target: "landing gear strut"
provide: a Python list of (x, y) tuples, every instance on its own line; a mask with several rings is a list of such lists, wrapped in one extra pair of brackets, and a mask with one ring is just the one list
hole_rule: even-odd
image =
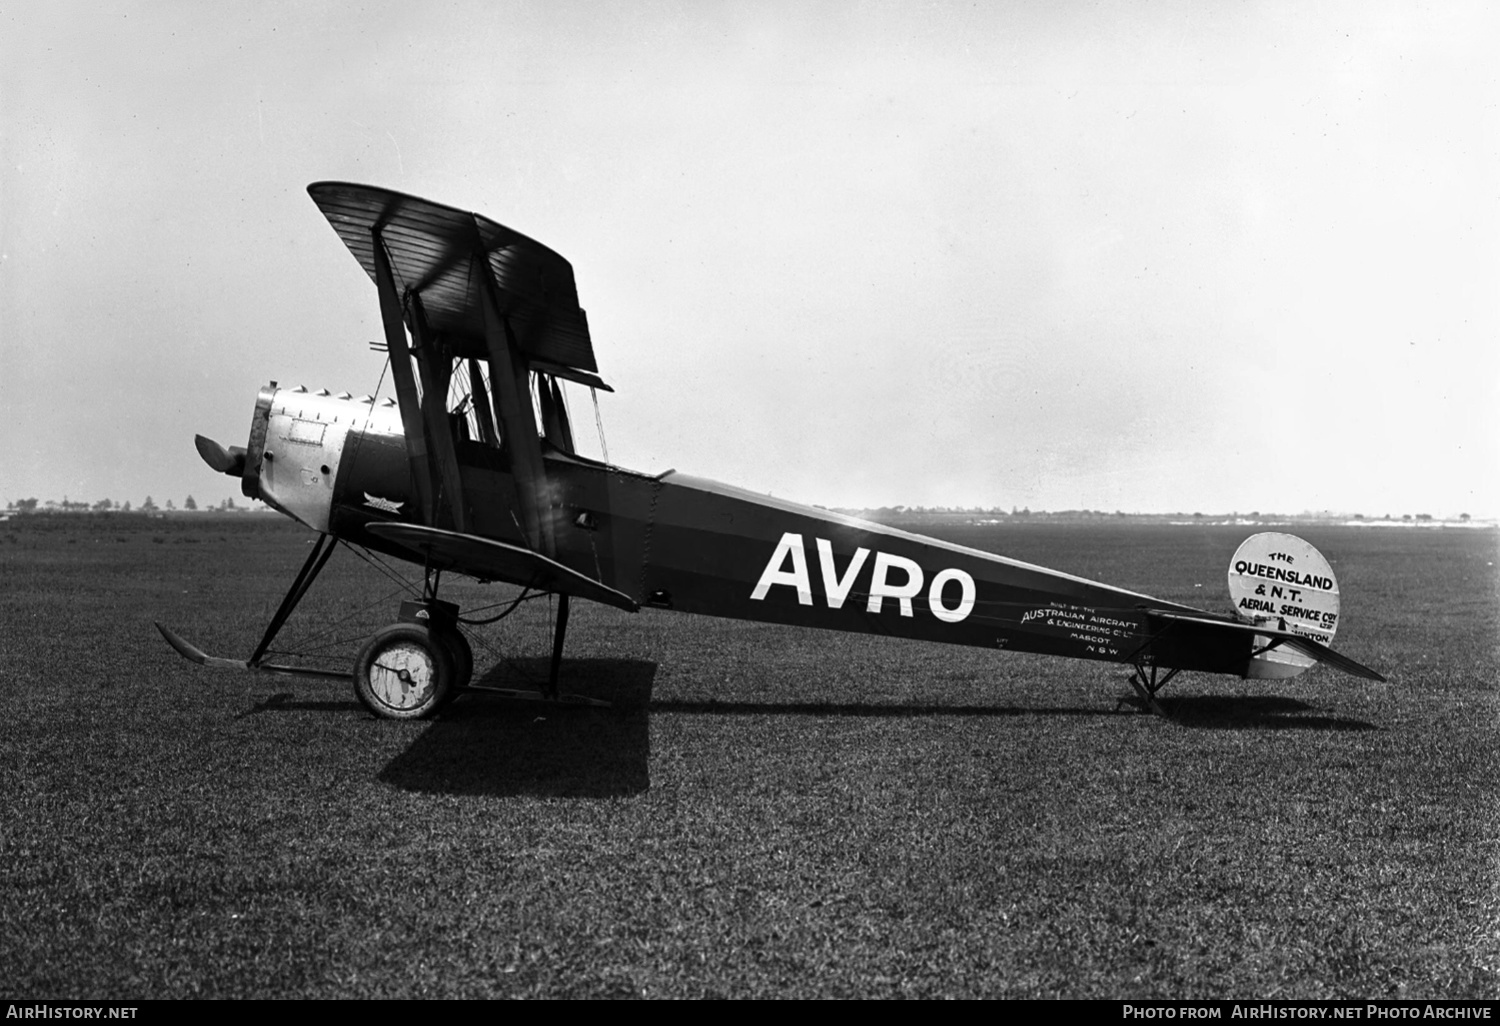
[(560, 594), (552, 655), (550, 664), (547, 697), (552, 700), (558, 700), (559, 696), (558, 682), (565, 637), (569, 614), (569, 595)]
[[(559, 679), (570, 610), (570, 596), (559, 592), (547, 685), (543, 691), (511, 689), (472, 684), (474, 652), (459, 623), (459, 605), (436, 598), (442, 571), (428, 567), (422, 599), (402, 602), (398, 621), (376, 632), (364, 646), (353, 664), (352, 673), (266, 661), (271, 645), (330, 557), (337, 544), (331, 535), (321, 533), (248, 661), (210, 656), (158, 622), (157, 627), (171, 647), (196, 664), (235, 670), (354, 681), (355, 697), (376, 716), (395, 719), (416, 719), (433, 715), (467, 687), (515, 698), (604, 707), (612, 703), (586, 696), (560, 694)], [(512, 609), (530, 593), (529, 587), (512, 605)]]
[(1150, 711), (1163, 718), (1168, 717), (1156, 698), (1157, 693), (1180, 671), (1175, 668), (1169, 669), (1158, 679), (1158, 666), (1154, 663), (1143, 663), (1137, 662), (1132, 673), (1127, 679), (1142, 701)]
[(458, 623), (459, 606), (433, 598), (436, 583), (430, 580), (424, 600), (402, 602), (399, 622), (374, 634), (355, 663), (355, 692), (361, 703), (377, 717), (412, 720), (433, 715), (465, 688), (514, 698), (606, 707), (611, 703), (585, 696), (560, 694), (559, 679), (570, 608), (569, 595), (559, 595), (547, 686), (542, 692), (472, 684), (473, 652)]

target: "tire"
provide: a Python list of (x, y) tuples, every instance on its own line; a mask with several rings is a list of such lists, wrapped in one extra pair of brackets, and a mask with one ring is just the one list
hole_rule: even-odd
[(355, 666), (355, 692), (359, 701), (377, 717), (393, 719), (419, 719), (432, 715), (452, 697), (455, 675), (452, 656), (448, 646), (435, 638), (426, 626), (400, 622), (378, 631), (361, 651)]
[(439, 636), (448, 648), (453, 671), (453, 691), (459, 691), (467, 687), (472, 678), (474, 667), (474, 656), (471, 644), (460, 628), (456, 626), (442, 631)]

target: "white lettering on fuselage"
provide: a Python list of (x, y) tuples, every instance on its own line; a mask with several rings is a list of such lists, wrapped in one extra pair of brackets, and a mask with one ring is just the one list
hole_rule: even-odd
[[(886, 599), (894, 599), (900, 616), (914, 616), (914, 599), (922, 592), (925, 576), (920, 565), (907, 557), (876, 551), (872, 570), (866, 610), (870, 613), (881, 613)], [(751, 600), (764, 601), (772, 587), (780, 585), (794, 588), (800, 605), (811, 606), (814, 602), (803, 535), (788, 532), (783, 534), (751, 594)], [(947, 568), (935, 574), (927, 593), (928, 607), (936, 618), (947, 623), (958, 623), (969, 616), (975, 604), (976, 586), (971, 574), (955, 568)], [(841, 609), (870, 554), (866, 548), (857, 548), (841, 576), (836, 566), (831, 542), (819, 537), (816, 541), (826, 603), (829, 609)], [(944, 590), (953, 582), (959, 586), (959, 600), (955, 606), (944, 605)]]

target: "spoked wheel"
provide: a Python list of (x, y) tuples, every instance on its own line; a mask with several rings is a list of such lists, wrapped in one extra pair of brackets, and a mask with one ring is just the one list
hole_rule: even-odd
[(426, 626), (399, 622), (376, 633), (361, 652), (355, 667), (355, 689), (357, 697), (375, 716), (394, 719), (416, 719), (432, 715), (452, 697), (456, 676), (453, 653), (440, 633), (436, 638)]

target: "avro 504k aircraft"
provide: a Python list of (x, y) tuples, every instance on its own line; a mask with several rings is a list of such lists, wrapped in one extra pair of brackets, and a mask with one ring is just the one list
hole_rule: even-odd
[[(317, 542), (254, 652), (244, 661), (210, 657), (164, 626), (161, 632), (181, 654), (201, 664), (266, 672), (352, 677), (358, 698), (379, 717), (429, 716), (472, 682), (473, 658), (457, 606), (437, 595), (444, 571), (558, 595), (548, 696), (554, 698), (572, 598), (635, 612), (642, 607), (1128, 664), (1140, 698), (1158, 713), (1157, 691), (1181, 669), (1259, 679), (1288, 679), (1320, 661), (1369, 680), (1381, 675), (1330, 649), (1338, 618), (1338, 587), (1325, 560), (1305, 542), (1285, 534), (1254, 535), (1235, 554), (1228, 579), (1237, 615), (1216, 614), (991, 554), (672, 471), (647, 475), (579, 455), (562, 392), (564, 381), (606, 392), (569, 263), (547, 247), (483, 217), (380, 188), (325, 181), (308, 187), (311, 197), (376, 287), (396, 402), (266, 386), (256, 399), (247, 446), (227, 448), (200, 436), (197, 450), (213, 469), (240, 478), (242, 490), (318, 533)], [(349, 673), (335, 673), (267, 661), (272, 641), (339, 542), (422, 565), (424, 593), (366, 643)]]

